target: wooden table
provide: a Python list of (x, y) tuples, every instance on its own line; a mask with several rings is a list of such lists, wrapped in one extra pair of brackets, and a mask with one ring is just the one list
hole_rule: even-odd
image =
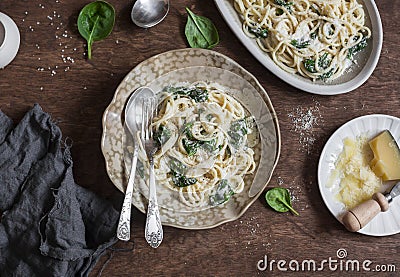
[[(320, 96), (303, 92), (285, 83), (263, 67), (245, 48), (229, 29), (212, 1), (196, 0), (172, 0), (170, 12), (163, 23), (146, 30), (136, 27), (130, 20), (130, 10), (134, 1), (109, 0), (116, 7), (117, 17), (113, 32), (106, 40), (93, 43), (93, 60), (87, 61), (85, 54), (85, 40), (79, 36), (76, 24), (78, 13), (87, 1), (71, 0), (33, 1), (20, 1), (2, 0), (0, 4), (0, 10), (13, 18), (18, 25), (21, 35), (21, 46), (16, 59), (0, 73), (0, 108), (17, 122), (36, 101), (59, 123), (65, 137), (73, 139), (74, 172), (77, 183), (104, 197), (120, 203), (122, 195), (108, 178), (100, 147), (102, 114), (112, 98), (115, 90), (126, 74), (140, 62), (156, 54), (169, 50), (188, 47), (184, 34), (186, 19), (185, 5), (195, 12), (212, 19), (220, 33), (220, 43), (214, 50), (227, 55), (255, 75), (267, 91), (277, 112), (281, 129), (282, 149), (278, 165), (269, 186), (282, 186), (290, 189), (295, 198), (294, 207), (300, 212), (300, 216), (276, 213), (267, 207), (263, 197), (254, 203), (240, 219), (209, 230), (194, 231), (164, 227), (164, 241), (157, 250), (150, 248), (144, 239), (144, 215), (134, 209), (132, 234), (135, 246), (133, 251), (116, 253), (103, 272), (104, 276), (186, 275), (205, 276), (246, 276), (270, 274), (269, 269), (263, 272), (257, 269), (257, 264), (266, 254), (269, 260), (296, 260), (300, 262), (306, 259), (318, 261), (337, 258), (337, 250), (341, 248), (347, 250), (347, 258), (361, 261), (369, 259), (373, 264), (394, 265), (400, 270), (399, 235), (384, 237), (372, 237), (348, 232), (330, 213), (323, 202), (319, 192), (316, 173), (319, 156), (326, 141), (337, 128), (349, 120), (362, 115), (381, 113), (400, 117), (399, 76), (398, 69), (400, 57), (399, 45), (400, 41), (400, 1), (386, 0), (377, 1), (385, 33), (382, 52), (377, 68), (365, 84), (350, 93), (334, 96)], [(303, 129), (299, 121), (309, 111), (315, 116), (312, 129)], [(324, 274), (341, 275), (340, 269), (334, 271), (325, 266)], [(93, 272), (95, 276), (106, 260), (106, 256), (100, 260)], [(281, 273), (275, 264), (272, 273), (277, 274)], [(314, 272), (302, 272), (301, 275), (310, 275)], [(118, 243), (116, 247), (127, 247), (122, 243)]]

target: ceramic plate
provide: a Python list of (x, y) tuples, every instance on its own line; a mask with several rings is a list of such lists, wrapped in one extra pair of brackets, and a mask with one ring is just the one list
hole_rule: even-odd
[[(400, 143), (400, 119), (396, 117), (385, 115), (373, 114), (354, 119), (341, 126), (330, 138), (327, 142), (321, 154), (318, 169), (318, 179), (320, 192), (325, 203), (332, 214), (340, 221), (342, 214), (346, 211), (344, 205), (334, 198), (339, 188), (339, 180), (333, 180), (333, 186), (329, 188), (327, 186), (328, 181), (334, 167), (337, 159), (343, 148), (343, 141), (346, 137), (355, 138), (360, 135), (366, 136), (369, 140), (384, 130), (389, 130), (399, 145)], [(358, 232), (363, 234), (374, 236), (383, 236), (395, 234), (400, 232), (400, 198), (395, 198), (391, 204), (388, 211), (378, 214), (372, 221)], [(384, 192), (387, 187), (383, 186), (381, 192)]]
[(20, 43), (20, 34), (17, 26), (11, 18), (5, 14), (0, 12), (0, 69), (8, 65), (15, 57), (18, 51)]
[(372, 31), (372, 43), (369, 43), (366, 49), (357, 55), (357, 59), (358, 65), (354, 66), (342, 76), (331, 82), (313, 81), (298, 75), (288, 73), (275, 64), (268, 54), (261, 50), (254, 39), (249, 38), (242, 30), (242, 24), (238, 14), (233, 6), (233, 0), (214, 0), (220, 12), (231, 29), (248, 50), (269, 70), (284, 81), (293, 86), (307, 92), (324, 95), (334, 95), (348, 92), (355, 89), (361, 85), (369, 78), (376, 66), (381, 52), (383, 37), (382, 25), (379, 13), (374, 1), (370, 0), (359, 1), (363, 3), (366, 10), (366, 24)]
[[(103, 133), (101, 147), (105, 158), (108, 175), (116, 187), (121, 191), (125, 191), (129, 167), (129, 158), (124, 160), (127, 134), (124, 130), (122, 115), (126, 100), (135, 89), (141, 86), (148, 86), (157, 91), (165, 86), (177, 82), (190, 81), (204, 81), (215, 82), (226, 88), (230, 89), (234, 95), (256, 119), (257, 125), (259, 130), (261, 143), (258, 149), (257, 160), (258, 171), (246, 181), (246, 189), (241, 193), (233, 196), (231, 200), (220, 206), (204, 210), (194, 211), (181, 210), (178, 205), (164, 206), (160, 207), (160, 213), (163, 224), (186, 229), (202, 229), (211, 228), (228, 221), (234, 220), (241, 216), (263, 191), (270, 179), (279, 157), (280, 149), (280, 138), (279, 127), (276, 114), (266, 92), (254, 77), (235, 62), (227, 57), (214, 51), (198, 49), (182, 49), (167, 52), (157, 55), (139, 64), (126, 76), (117, 89), (112, 101), (105, 111), (103, 117)], [(144, 213), (147, 206), (147, 199), (137, 189), (133, 196), (133, 205)]]

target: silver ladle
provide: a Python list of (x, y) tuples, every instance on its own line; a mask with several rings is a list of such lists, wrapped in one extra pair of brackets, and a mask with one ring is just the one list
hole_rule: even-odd
[(134, 5), (132, 9), (131, 16), (132, 21), (138, 26), (144, 28), (148, 28), (154, 26), (162, 21), (166, 16), (169, 10), (169, 0), (137, 0)]

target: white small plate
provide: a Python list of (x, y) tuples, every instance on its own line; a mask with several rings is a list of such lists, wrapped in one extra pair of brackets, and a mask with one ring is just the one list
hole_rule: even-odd
[(17, 26), (11, 18), (5, 14), (0, 12), (0, 69), (1, 69), (8, 65), (15, 57), (19, 49), (20, 41), (20, 34)]
[(362, 85), (370, 76), (374, 70), (378, 62), (381, 51), (383, 39), (383, 32), (382, 25), (379, 13), (374, 0), (358, 0), (364, 5), (366, 17), (366, 25), (372, 30), (372, 43), (369, 43), (365, 50), (359, 53), (356, 58), (359, 65), (352, 66), (350, 72), (345, 72), (342, 76), (331, 82), (313, 81), (296, 74), (292, 74), (285, 71), (275, 64), (271, 57), (259, 47), (254, 39), (248, 37), (242, 30), (242, 24), (238, 14), (234, 8), (232, 0), (214, 0), (221, 14), (234, 33), (248, 50), (252, 53), (255, 58), (269, 70), (282, 80), (295, 87), (307, 92), (323, 95), (333, 95), (346, 93), (355, 89)]
[[(330, 211), (339, 221), (343, 213), (346, 211), (344, 205), (335, 198), (336, 192), (338, 191), (339, 181), (333, 182), (333, 186), (328, 189), (327, 184), (337, 159), (343, 148), (343, 141), (347, 136), (354, 139), (358, 136), (363, 135), (370, 139), (385, 130), (389, 130), (398, 143), (400, 142), (400, 119), (392, 116), (380, 114), (373, 114), (356, 118), (346, 123), (333, 133), (327, 142), (321, 154), (318, 167), (318, 179), (319, 187), (323, 200)], [(396, 234), (400, 232), (400, 198), (395, 198), (392, 202), (388, 211), (380, 213), (368, 224), (358, 232), (366, 235), (375, 236), (384, 236)], [(383, 186), (382, 192), (386, 189)]]

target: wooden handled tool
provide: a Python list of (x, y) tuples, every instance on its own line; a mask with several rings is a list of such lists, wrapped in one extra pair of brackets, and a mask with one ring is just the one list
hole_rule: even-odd
[(375, 217), (378, 213), (383, 212), (388, 210), (389, 206), (388, 201), (382, 193), (375, 193), (371, 199), (364, 202), (352, 209), (346, 212), (343, 217), (342, 220), (343, 225), (351, 232), (357, 232), (362, 228)]
[(387, 211), (389, 207), (389, 203), (397, 196), (400, 194), (400, 181), (392, 189), (388, 194), (384, 195), (378, 192), (373, 195), (372, 199), (368, 200), (353, 208), (345, 213), (342, 219), (343, 224), (349, 231), (354, 232), (358, 231), (370, 222), (378, 213)]

